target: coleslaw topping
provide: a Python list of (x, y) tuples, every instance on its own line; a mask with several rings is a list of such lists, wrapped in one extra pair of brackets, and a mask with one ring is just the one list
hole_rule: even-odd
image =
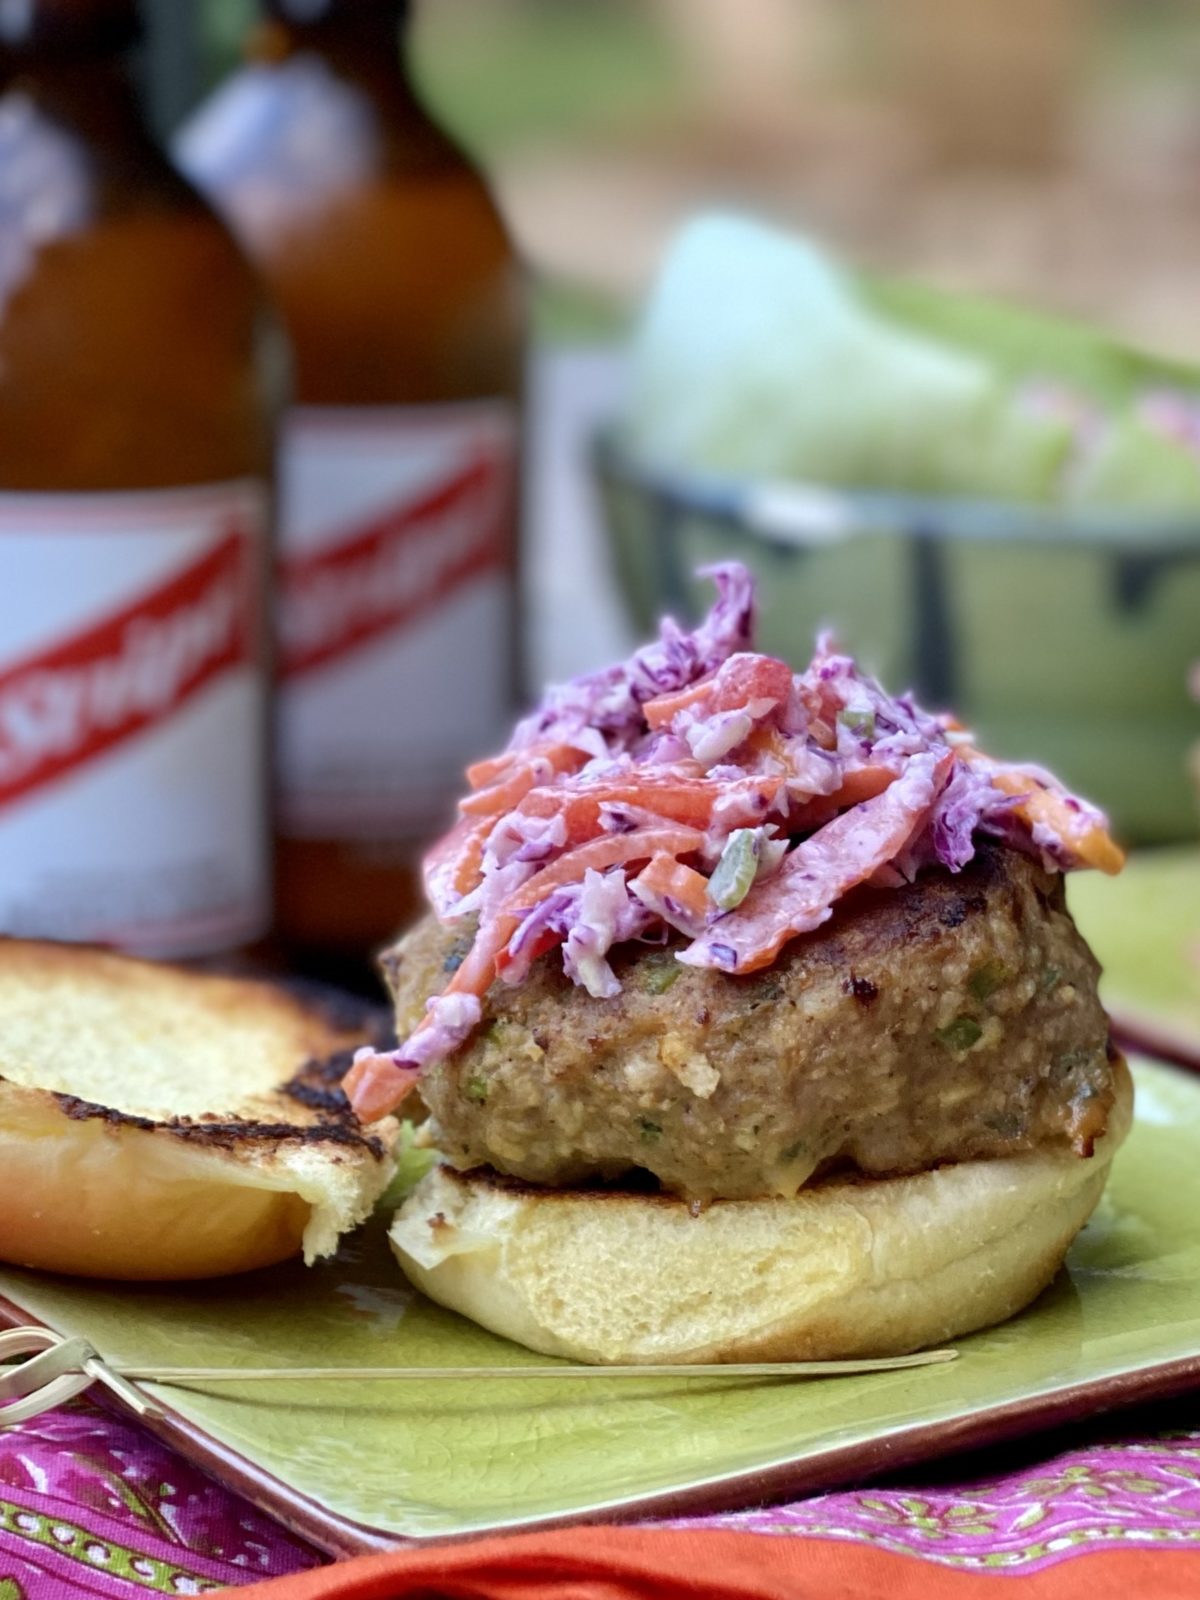
[(345, 1081), (353, 1106), (364, 1122), (394, 1111), (428, 1066), (457, 1051), (480, 1023), (483, 998), (493, 983), (521, 984), (537, 960), (559, 947), (566, 976), (596, 998), (613, 998), (621, 985), (607, 957), (616, 945), (686, 939), (677, 961), (738, 976), (768, 966), (788, 942), (828, 921), (839, 899), (861, 884), (895, 889), (932, 866), (958, 873), (973, 857), (978, 837), (993, 837), (1059, 871), (1092, 866), (1113, 874), (1124, 862), (1101, 813), (1039, 767), (999, 762), (981, 753), (953, 717), (926, 713), (909, 695), (891, 696), (825, 635), (804, 673), (751, 649), (754, 585), (743, 566), (729, 563), (703, 570), (718, 588), (713, 610), (691, 633), (665, 618), (658, 639), (621, 664), (550, 689), (540, 707), (519, 723), (505, 752), (471, 766), (459, 822), (431, 849), (423, 866), (427, 895), (441, 922), (477, 918), (470, 950), (409, 1038), (390, 1054), (361, 1050)]

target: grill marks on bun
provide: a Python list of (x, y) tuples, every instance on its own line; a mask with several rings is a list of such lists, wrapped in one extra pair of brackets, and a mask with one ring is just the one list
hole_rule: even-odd
[(244, 1144), (298, 1140), (314, 1146), (326, 1143), (362, 1149), (379, 1160), (387, 1155), (384, 1139), (365, 1130), (353, 1113), (341, 1087), (318, 1087), (324, 1082), (336, 1085), (353, 1060), (353, 1050), (342, 1050), (323, 1061), (309, 1060), (291, 1080), (278, 1086), (280, 1095), (311, 1111), (323, 1113), (320, 1121), (299, 1123), (292, 1119), (267, 1122), (235, 1118), (223, 1121), (219, 1115), (157, 1119), (119, 1110), (61, 1092), (53, 1095), (65, 1115), (74, 1121), (100, 1120), (112, 1126), (164, 1131), (192, 1144), (228, 1151)]
[(204, 975), (85, 948), (32, 941), (0, 940), (0, 1259), (19, 1265), (91, 1276), (155, 1279), (206, 1277), (266, 1265), (302, 1251), (309, 1260), (332, 1252), (341, 1233), (365, 1219), (390, 1177), (391, 1122), (363, 1129), (338, 1086), (355, 1047), (370, 1035), (362, 1014), (355, 1024), (314, 999), (259, 981)]

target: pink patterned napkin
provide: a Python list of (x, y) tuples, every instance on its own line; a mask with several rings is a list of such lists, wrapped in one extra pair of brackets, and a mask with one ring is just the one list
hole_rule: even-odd
[[(962, 1570), (1027, 1573), (1084, 1550), (1155, 1547), (1200, 1550), (1200, 1405), (1180, 1401), (1180, 1421), (1189, 1424), (1175, 1431), (1096, 1439), (1053, 1454), (1053, 1434), (1028, 1443), (1021, 1466), (998, 1462), (996, 1476), (955, 1478), (955, 1462), (943, 1463), (916, 1487), (873, 1487), (814, 1496), (796, 1503), (690, 1520), (729, 1530), (862, 1541), (893, 1552), (919, 1556)], [(659, 1526), (689, 1526), (682, 1518)]]
[(121, 1600), (137, 1595), (195, 1595), (303, 1569), (324, 1558), (258, 1511), (165, 1448), (138, 1427), (82, 1400), (0, 1434), (0, 1600), (74, 1600), (79, 1595)]
[[(79, 1595), (121, 1600), (137, 1595), (195, 1595), (317, 1565), (322, 1556), (127, 1422), (83, 1401), (0, 1435), (0, 1600), (72, 1600)], [(689, 1520), (687, 1525), (857, 1541), (974, 1571), (1028, 1572), (1083, 1550), (1124, 1547), (1200, 1548), (1200, 1417), (1195, 1406), (1182, 1406), (1179, 1431), (1094, 1441), (1010, 1469), (993, 1478), (931, 1479), (911, 1488), (877, 1487), (821, 1495), (788, 1506)]]

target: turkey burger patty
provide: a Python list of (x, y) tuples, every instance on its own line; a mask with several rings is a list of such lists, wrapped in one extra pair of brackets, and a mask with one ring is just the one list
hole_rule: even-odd
[[(544, 957), (517, 988), (494, 982), (486, 996), (481, 1027), (459, 1051), (428, 1068), (420, 1091), (433, 1116), (427, 1137), (458, 1170), (485, 1166), (538, 1185), (566, 1186), (651, 1172), (665, 1190), (697, 1202), (793, 1194), (814, 1175), (845, 1169), (876, 1176), (912, 1173), (947, 1163), (1053, 1148), (1085, 1155), (1103, 1132), (1115, 1092), (1107, 1023), (1096, 992), (1098, 965), (1066, 911), (1062, 878), (1007, 847), (985, 845), (961, 874), (928, 873), (901, 889), (857, 891), (841, 901), (826, 926), (788, 946), (771, 968), (743, 978), (679, 964), (673, 947), (628, 946), (613, 959), (622, 990), (614, 999), (594, 999), (569, 982), (557, 961)], [(402, 1036), (463, 953), (465, 936), (427, 918), (385, 960)]]

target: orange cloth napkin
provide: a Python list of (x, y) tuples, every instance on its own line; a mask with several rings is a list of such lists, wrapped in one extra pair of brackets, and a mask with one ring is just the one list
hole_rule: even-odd
[(1200, 1552), (1130, 1549), (1073, 1555), (1024, 1575), (966, 1572), (914, 1556), (896, 1554), (854, 1542), (709, 1530), (662, 1530), (585, 1527), (565, 1530), (404, 1549), (327, 1566), (237, 1590), (238, 1600), (511, 1600), (785, 1600), (1144, 1600), (1199, 1600)]

